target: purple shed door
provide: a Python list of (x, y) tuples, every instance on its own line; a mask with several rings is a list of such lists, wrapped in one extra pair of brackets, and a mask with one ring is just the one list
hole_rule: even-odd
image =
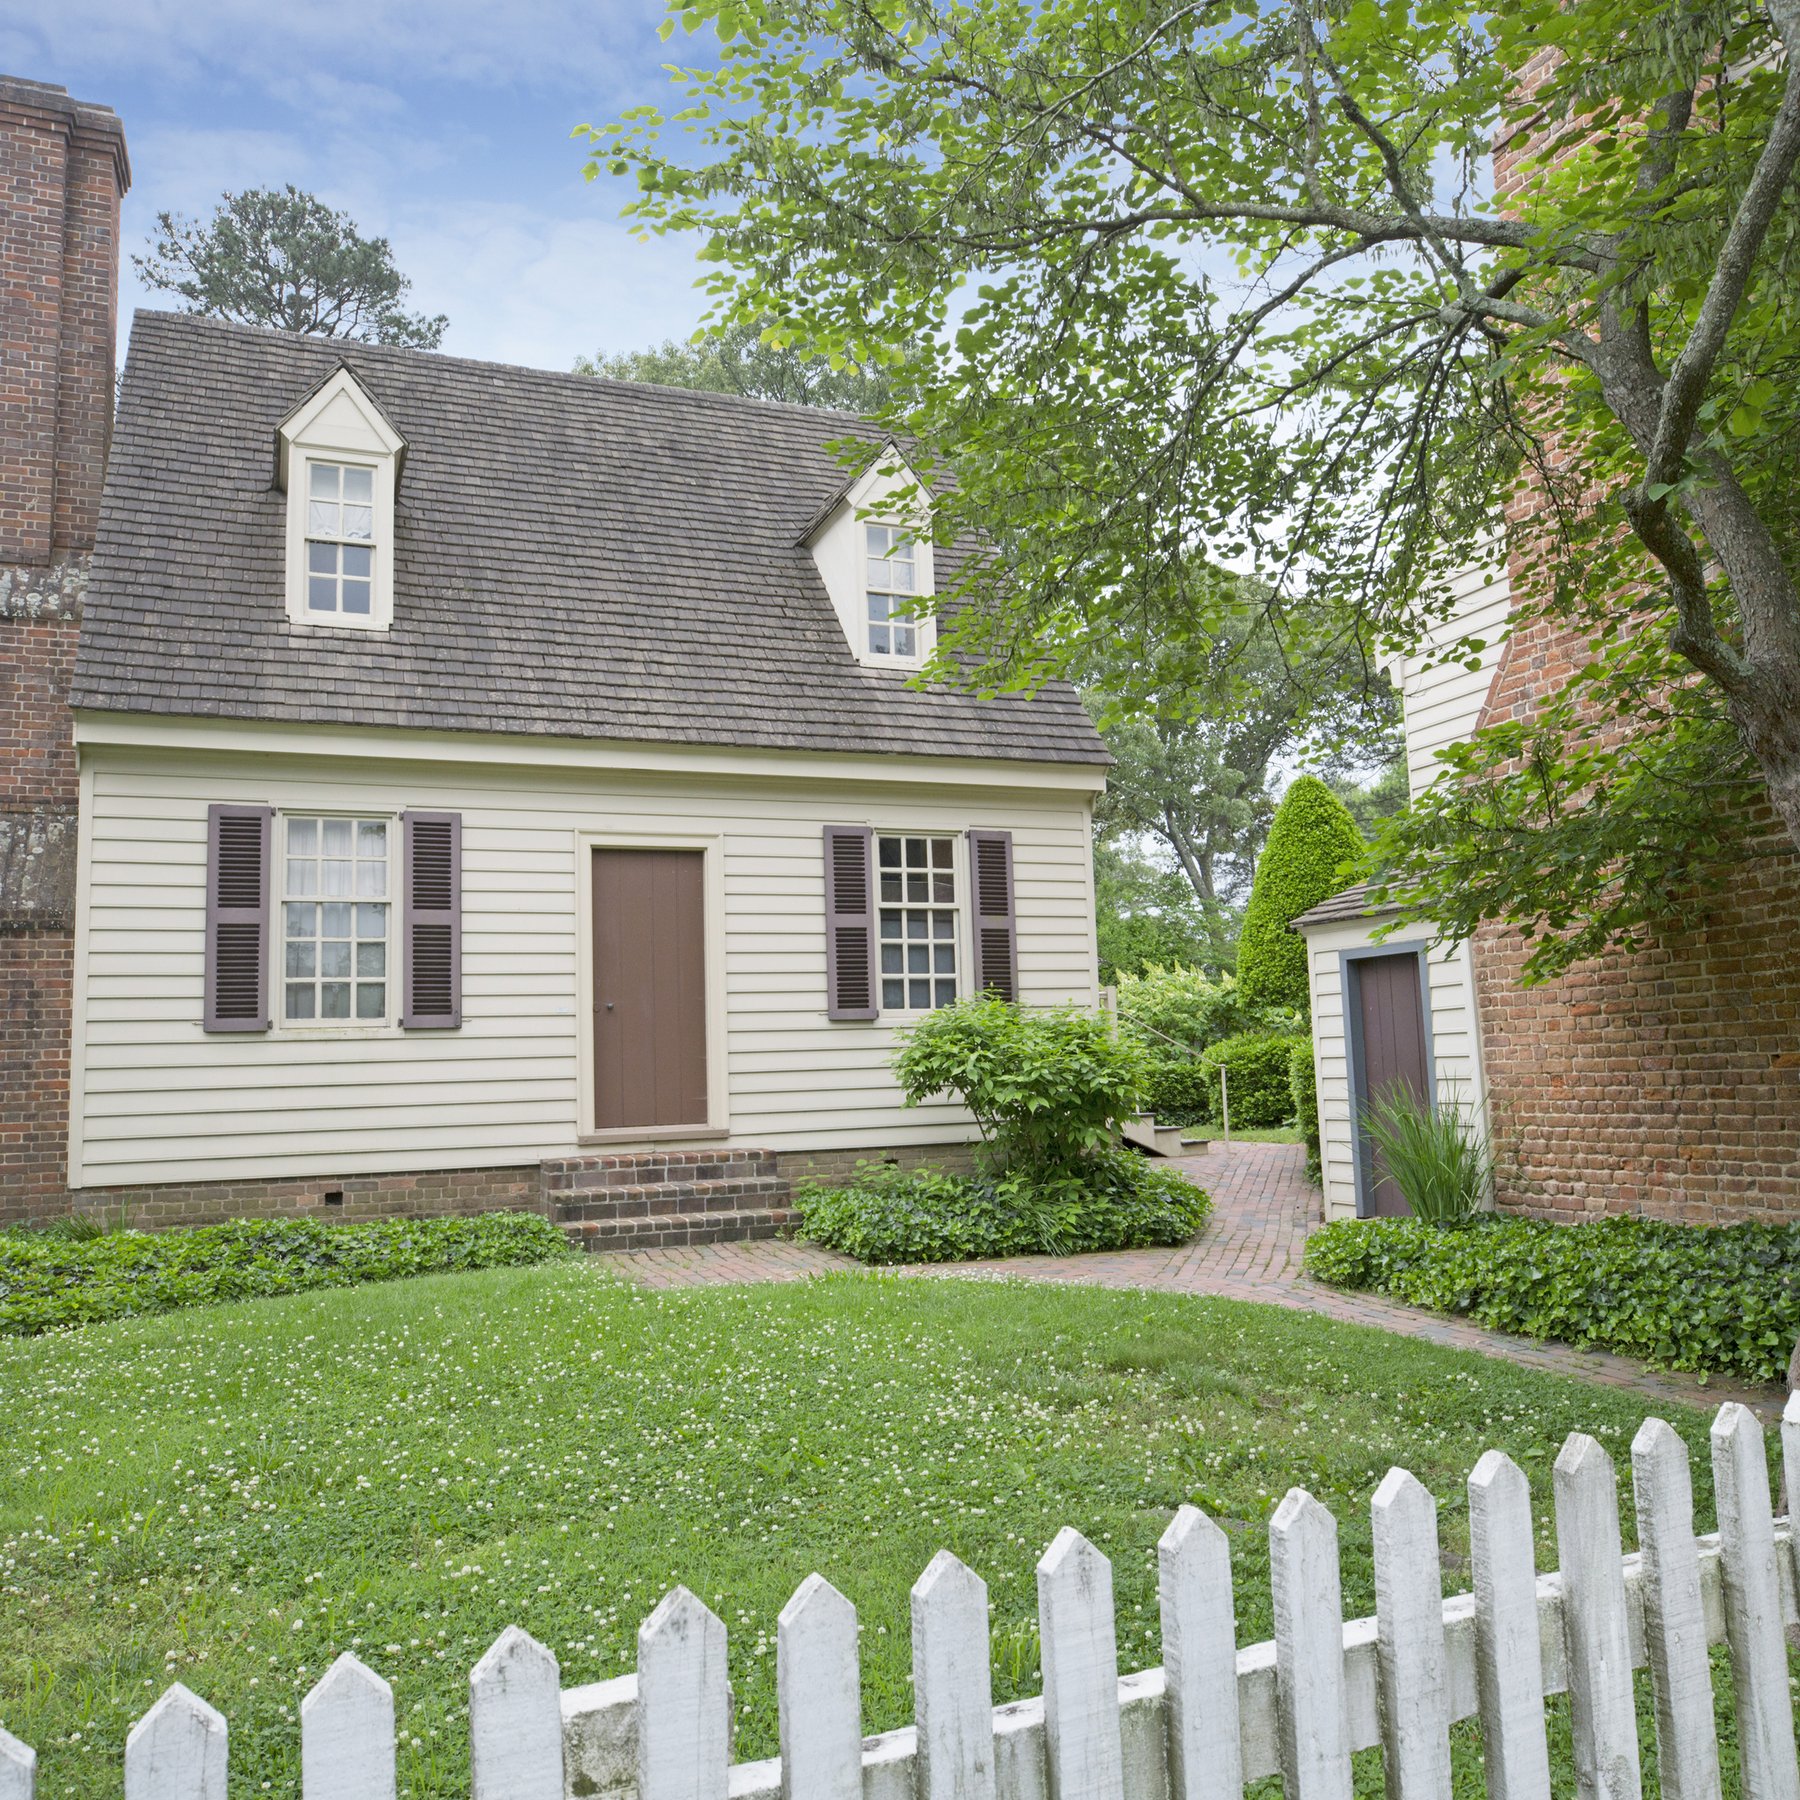
[[(1424, 1100), (1431, 1092), (1418, 955), (1412, 952), (1353, 959), (1349, 964), (1352, 1029), (1358, 1033), (1358, 1052), (1354, 1059), (1356, 1090), (1353, 1100), (1359, 1118), (1374, 1098), (1402, 1085)], [(1381, 1159), (1365, 1133), (1359, 1134), (1362, 1168), (1359, 1212), (1364, 1216), (1405, 1216), (1411, 1209), (1381, 1164)]]

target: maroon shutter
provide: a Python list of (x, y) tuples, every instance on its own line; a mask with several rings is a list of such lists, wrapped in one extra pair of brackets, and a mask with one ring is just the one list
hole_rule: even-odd
[(449, 1029), (461, 1025), (460, 957), (461, 953), (461, 821), (459, 813), (408, 811), (402, 814), (404, 845), (402, 888), (405, 969), (402, 1026), (408, 1029)]
[(968, 835), (974, 915), (974, 989), (1011, 1002), (1017, 999), (1017, 938), (1011, 834), (1003, 831), (971, 830)]
[(207, 1032), (262, 1032), (270, 1028), (268, 965), (270, 862), (272, 808), (216, 804), (209, 807), (203, 1027)]
[(872, 831), (866, 826), (825, 826), (824, 853), (826, 882), (828, 1018), (835, 1020), (874, 1020), (878, 1013), (874, 975), (875, 917), (872, 871)]

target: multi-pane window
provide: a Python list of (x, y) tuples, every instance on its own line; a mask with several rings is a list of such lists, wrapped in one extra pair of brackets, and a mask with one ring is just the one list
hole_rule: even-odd
[(290, 1022), (352, 1020), (379, 1022), (386, 1020), (389, 942), (389, 831), (385, 820), (289, 816), (285, 821), (283, 912), (283, 1020)]
[(877, 839), (879, 890), (879, 955), (883, 1009), (924, 1010), (953, 1003), (957, 994), (956, 884), (952, 837), (882, 836)]
[(310, 612), (365, 616), (371, 613), (373, 576), (374, 471), (366, 467), (314, 461), (308, 464), (307, 563), (307, 607)]
[(866, 525), (866, 591), (868, 650), (873, 654), (912, 658), (917, 655), (917, 627), (910, 619), (897, 617), (916, 593), (916, 562), (914, 541), (896, 528), (879, 525)]

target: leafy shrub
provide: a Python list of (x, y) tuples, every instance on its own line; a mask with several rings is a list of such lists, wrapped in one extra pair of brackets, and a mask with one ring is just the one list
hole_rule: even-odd
[(1213, 1074), (1210, 1089), (1200, 1065), (1200, 1054), (1217, 1041), (1248, 1031), (1292, 1030), (1296, 1015), (1279, 1008), (1254, 1007), (1246, 1003), (1233, 976), (1213, 978), (1197, 970), (1155, 967), (1138, 976), (1121, 976), (1117, 986), (1121, 1024), (1142, 1044), (1145, 1061), (1143, 1103), (1162, 1123), (1194, 1124), (1217, 1116), (1217, 1077)]
[(1038, 1253), (1064, 1255), (1087, 1251), (1185, 1243), (1211, 1212), (1210, 1198), (1172, 1168), (1111, 1147), (1086, 1158), (1079, 1172), (1035, 1183), (1019, 1173), (966, 1179), (931, 1170), (902, 1170), (889, 1165), (861, 1164), (848, 1186), (802, 1185), (796, 1197), (804, 1236), (873, 1264), (942, 1262)]
[(894, 1060), (907, 1105), (915, 1105), (946, 1091), (957, 1094), (976, 1119), (997, 1170), (1015, 1170), (1037, 1179), (1080, 1169), (1088, 1156), (1110, 1144), (1112, 1121), (1135, 1108), (1142, 1080), (1144, 1059), (1137, 1045), (1103, 1018), (1071, 1007), (1031, 1011), (998, 999), (972, 998), (935, 1010), (903, 1037)]
[(1800, 1326), (1800, 1224), (1699, 1227), (1626, 1215), (1566, 1225), (1481, 1214), (1461, 1230), (1443, 1231), (1417, 1220), (1340, 1221), (1311, 1236), (1304, 1252), (1308, 1273), (1334, 1285), (1375, 1291), (1409, 1303), (1469, 1316), (1484, 1327), (1614, 1351), (1671, 1369), (1718, 1372), (1767, 1382), (1781, 1379)]
[(1205, 1075), (1198, 1055), (1182, 1057), (1171, 1056), (1147, 1058), (1142, 1095), (1143, 1107), (1154, 1113), (1160, 1125), (1185, 1125), (1202, 1123), (1216, 1114), (1216, 1086), (1209, 1098)]
[(1493, 1157), (1486, 1131), (1453, 1100), (1438, 1102), (1423, 1099), (1401, 1084), (1378, 1095), (1363, 1112), (1363, 1123), (1390, 1176), (1418, 1220), (1443, 1228), (1461, 1225), (1486, 1204), (1493, 1171)]
[(1322, 1156), (1313, 1041), (1310, 1036), (1294, 1039), (1289, 1055), (1289, 1080), (1294, 1120), (1307, 1149), (1307, 1174), (1316, 1183), (1322, 1175)]
[(324, 1224), (308, 1220), (241, 1221), (169, 1233), (114, 1232), (84, 1238), (49, 1232), (0, 1232), (0, 1334), (27, 1335), (53, 1328), (212, 1303), (449, 1271), (532, 1264), (564, 1254), (570, 1246), (555, 1225), (537, 1214), (494, 1213), (468, 1218), (391, 1219), (358, 1224)]
[(1292, 1116), (1293, 1107), (1289, 1065), (1296, 1038), (1272, 1033), (1246, 1033), (1220, 1041), (1205, 1052), (1200, 1064), (1212, 1119), (1220, 1118), (1220, 1070), (1226, 1071), (1231, 1123), (1246, 1128), (1278, 1127)]
[(1246, 1005), (1284, 1007), (1311, 1017), (1305, 941), (1291, 928), (1293, 920), (1354, 880), (1366, 847), (1344, 803), (1314, 776), (1301, 776), (1291, 784), (1278, 808), (1256, 869), (1238, 946), (1238, 987)]

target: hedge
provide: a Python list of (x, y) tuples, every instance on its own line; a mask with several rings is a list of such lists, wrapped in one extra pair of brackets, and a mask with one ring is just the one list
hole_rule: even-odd
[(1295, 1039), (1288, 1034), (1244, 1033), (1210, 1046), (1201, 1058), (1201, 1075), (1206, 1087), (1211, 1118), (1220, 1118), (1219, 1070), (1226, 1070), (1231, 1123), (1245, 1129), (1280, 1126), (1292, 1116), (1293, 1107), (1289, 1065)]
[(848, 1186), (801, 1185), (796, 1196), (803, 1236), (872, 1264), (931, 1263), (1038, 1253), (1064, 1255), (1080, 1252), (1184, 1243), (1198, 1231), (1212, 1210), (1209, 1197), (1175, 1170), (1122, 1150), (1091, 1157), (1082, 1177), (1032, 1185), (1017, 1177), (968, 1179), (932, 1170), (906, 1170), (879, 1164), (861, 1164)]
[(1237, 974), (1240, 997), (1249, 1006), (1278, 1006), (1311, 1016), (1305, 941), (1292, 928), (1292, 921), (1356, 879), (1355, 870), (1366, 852), (1364, 842), (1343, 802), (1317, 777), (1301, 776), (1290, 785), (1276, 812), (1267, 841), (1257, 864), (1238, 946)]
[(1565, 1225), (1487, 1215), (1457, 1230), (1437, 1229), (1414, 1220), (1340, 1221), (1315, 1233), (1304, 1251), (1307, 1272), (1337, 1286), (1373, 1290), (1407, 1302), (1470, 1317), (1485, 1327), (1614, 1351), (1664, 1368), (1735, 1375), (1768, 1382), (1783, 1378), (1800, 1326), (1800, 1224), (1703, 1227), (1625, 1216)]
[(215, 1226), (159, 1233), (117, 1232), (90, 1238), (65, 1237), (48, 1231), (0, 1233), (0, 1334), (31, 1335), (48, 1329), (200, 1305), (436, 1273), (539, 1263), (569, 1252), (568, 1242), (554, 1224), (536, 1213), (493, 1213), (472, 1217), (401, 1218), (351, 1224), (325, 1224), (307, 1220), (236, 1221)]
[(1321, 1144), (1313, 1042), (1309, 1036), (1295, 1040), (1290, 1051), (1289, 1082), (1296, 1126), (1306, 1146), (1308, 1176), (1315, 1182), (1320, 1180), (1322, 1172)]

